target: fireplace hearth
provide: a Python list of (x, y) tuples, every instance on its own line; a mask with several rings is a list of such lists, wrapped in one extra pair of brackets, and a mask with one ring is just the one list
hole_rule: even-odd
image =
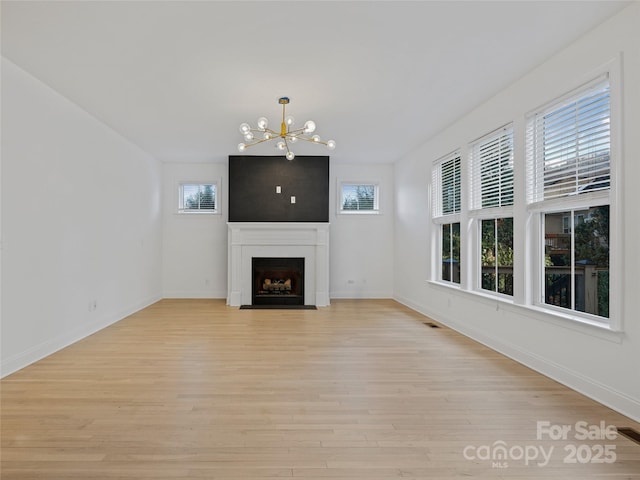
[(305, 261), (304, 257), (252, 257), (252, 305), (304, 305), (304, 267)]

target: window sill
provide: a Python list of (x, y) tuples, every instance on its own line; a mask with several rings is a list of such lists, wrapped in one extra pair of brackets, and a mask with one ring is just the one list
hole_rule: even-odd
[(174, 212), (175, 215), (186, 216), (192, 216), (190, 215), (199, 216), (203, 215), (206, 216), (214, 216), (221, 215), (221, 212), (215, 211), (212, 212), (208, 211), (178, 211)]
[(498, 308), (525, 317), (582, 333), (594, 337), (615, 343), (621, 344), (626, 333), (621, 330), (615, 330), (609, 325), (573, 315), (535, 305), (527, 305), (517, 304), (509, 298), (476, 291), (462, 289), (460, 285), (428, 280), (427, 282), (432, 285), (473, 297), (474, 300), (489, 305), (494, 305)]
[(438, 281), (428, 280), (428, 283), (432, 285), (458, 291), (465, 292), (462, 289), (460, 284), (451, 282)]
[(341, 210), (338, 213), (341, 215), (379, 215), (381, 211), (377, 210), (354, 210), (350, 211), (346, 210), (345, 211)]

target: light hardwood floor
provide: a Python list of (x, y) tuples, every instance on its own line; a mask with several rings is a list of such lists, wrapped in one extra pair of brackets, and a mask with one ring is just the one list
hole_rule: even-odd
[[(334, 300), (331, 306), (314, 311), (288, 310), (238, 310), (218, 300), (163, 300), (112, 326), (2, 380), (2, 450), (1, 479), (259, 479), (279, 477), (313, 480), (451, 479), (472, 477), (510, 479), (640, 479), (640, 446), (619, 435), (613, 440), (577, 441), (571, 431), (566, 441), (537, 440), (536, 421), (575, 426), (576, 422), (640, 428), (635, 422), (446, 328), (429, 328), (426, 318), (390, 300)], [(598, 445), (612, 445), (615, 463), (564, 463), (574, 444), (580, 459), (598, 457)], [(501, 468), (481, 458), (487, 449), (502, 445), (509, 450)], [(525, 465), (520, 452), (553, 448), (548, 465), (540, 466), (542, 455)]]

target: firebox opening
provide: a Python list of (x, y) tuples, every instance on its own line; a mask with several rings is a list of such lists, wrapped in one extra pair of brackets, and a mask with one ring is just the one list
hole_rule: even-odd
[(258, 257), (252, 257), (252, 305), (304, 305), (304, 258)]

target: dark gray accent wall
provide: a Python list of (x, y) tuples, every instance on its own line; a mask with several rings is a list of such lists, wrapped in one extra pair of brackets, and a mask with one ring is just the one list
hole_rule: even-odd
[[(296, 156), (291, 162), (283, 156), (265, 156), (229, 155), (229, 222), (329, 222), (329, 156)], [(291, 197), (295, 197), (295, 203), (291, 202)], [(280, 194), (275, 190), (280, 186)]]

